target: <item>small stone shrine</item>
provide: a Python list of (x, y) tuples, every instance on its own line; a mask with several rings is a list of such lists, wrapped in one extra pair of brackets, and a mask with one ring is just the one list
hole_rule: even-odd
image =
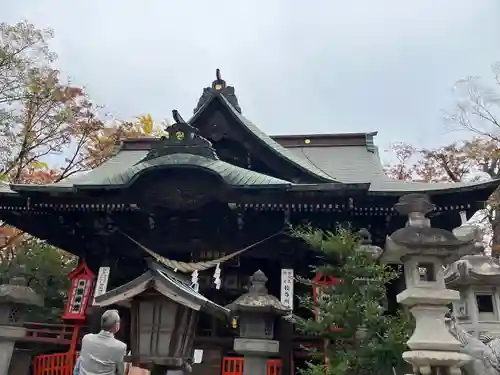
[(463, 329), (474, 336), (478, 337), (483, 334), (494, 336), (500, 336), (500, 265), (496, 259), (484, 254), (478, 255), (469, 255), (452, 264), (446, 269), (444, 277), (447, 286), (460, 292), (461, 299), (453, 304), (453, 314)]
[(116, 304), (127, 304), (131, 309), (131, 358), (132, 364), (151, 369), (153, 374), (165, 374), (166, 370), (179, 370), (190, 371), (194, 355), (193, 341), (200, 311), (221, 319), (227, 319), (229, 310), (212, 302), (197, 292), (190, 286), (188, 281), (183, 279), (173, 271), (163, 267), (150, 260), (148, 271), (135, 279), (123, 285), (95, 298), (94, 306), (104, 307)]
[(290, 310), (285, 306), (275, 297), (269, 294), (266, 286), (267, 278), (261, 270), (257, 270), (250, 279), (251, 283), (249, 291), (238, 298), (234, 302), (227, 306), (233, 317), (237, 317), (240, 330), (240, 337), (234, 340), (234, 350), (238, 353), (243, 354), (244, 358), (243, 371), (244, 375), (267, 375), (267, 366), (269, 357), (279, 353), (279, 341), (274, 340), (274, 325), (277, 318), (289, 314)]
[(38, 295), (31, 288), (26, 285), (26, 279), (21, 276), (12, 278), (9, 284), (0, 285), (0, 375), (7, 375), (13, 353), (16, 340), (25, 337), (26, 331), (23, 325), (24, 319), (24, 308), (30, 305), (39, 306), (43, 306), (43, 299)]
[(447, 305), (460, 301), (459, 292), (446, 288), (444, 277), (443, 266), (459, 259), (465, 255), (480, 251), (475, 236), (466, 235), (461, 240), (448, 230), (430, 227), (430, 220), (425, 216), (435, 208), (424, 194), (410, 194), (400, 198), (394, 208), (402, 215), (408, 216), (406, 227), (395, 231), (387, 238), (385, 250), (381, 256), (382, 261), (388, 263), (404, 263), (406, 289), (397, 295), (398, 302), (408, 307), (416, 321), (416, 326), (413, 334), (407, 344), (411, 350), (403, 353), (403, 358), (413, 366), (414, 373), (421, 375), (439, 374), (460, 375), (462, 366), (473, 359), (468, 355), (461, 353), (461, 343), (451, 335), (445, 324), (445, 315), (449, 309)]

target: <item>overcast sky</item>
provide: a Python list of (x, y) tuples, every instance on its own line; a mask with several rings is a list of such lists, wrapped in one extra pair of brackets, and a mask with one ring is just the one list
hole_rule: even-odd
[(185, 118), (189, 118), (203, 88), (213, 81), (216, 68), (220, 68), (224, 79), (235, 88), (244, 114), (269, 134), (360, 132), (378, 130), (377, 144), (383, 147), (393, 141), (407, 141), (428, 147), (437, 146), (456, 135), (445, 134), (441, 111), (451, 105), (453, 84), (457, 79), (470, 75), (489, 76), (491, 63), (500, 60), (500, 0), (343, 0), (304, 1), (300, 0), (142, 0), (70, 0), (0, 0), (1, 21), (14, 22), (25, 18), (39, 27), (52, 27), (56, 34), (53, 45), (60, 58), (58, 63), (62, 71), (77, 83), (85, 85), (93, 100), (123, 118), (149, 112), (157, 119), (170, 117), (172, 108), (179, 109)]

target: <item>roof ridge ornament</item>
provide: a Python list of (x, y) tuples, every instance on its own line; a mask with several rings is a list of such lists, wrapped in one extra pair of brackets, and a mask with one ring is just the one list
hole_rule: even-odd
[(189, 154), (202, 156), (214, 160), (218, 160), (219, 159), (210, 141), (198, 134), (198, 129), (188, 124), (182, 117), (178, 111), (174, 109), (172, 112), (175, 123), (165, 128), (165, 134), (160, 138), (160, 142), (152, 148), (146, 157), (141, 161), (146, 161), (168, 155), (177, 154)]
[(226, 87), (226, 82), (221, 77), (221, 73), (219, 68), (217, 68), (216, 71), (216, 79), (212, 84), (212, 88), (218, 91), (221, 91), (225, 89)]
[(211, 87), (205, 87), (201, 96), (193, 112), (195, 114), (201, 109), (215, 97), (219, 96), (223, 96), (236, 111), (241, 114), (241, 108), (239, 105), (238, 100), (236, 96), (234, 86), (227, 86), (226, 81), (222, 78), (220, 68), (216, 68), (216, 79), (212, 83)]
[[(175, 123), (186, 123), (186, 122), (182, 117), (179, 112), (175, 109), (173, 109), (172, 112)], [(167, 128), (169, 127), (168, 125)]]

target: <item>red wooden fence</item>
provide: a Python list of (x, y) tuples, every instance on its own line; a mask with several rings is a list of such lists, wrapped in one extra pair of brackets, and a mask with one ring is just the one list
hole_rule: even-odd
[(69, 353), (55, 353), (57, 354), (42, 355), (36, 356), (34, 360), (33, 375), (71, 375), (73, 371), (74, 364), (78, 353), (73, 354)]
[[(71, 375), (77, 354), (71, 356), (70, 353), (55, 353), (57, 354), (42, 355), (36, 356), (34, 362), (33, 375)], [(224, 357), (222, 363), (222, 368), (221, 375), (243, 375), (243, 358), (239, 357)], [(281, 360), (268, 360), (268, 375), (281, 375)]]
[(275, 359), (273, 360), (269, 360), (268, 363), (268, 375), (281, 375), (281, 360)]
[(243, 375), (243, 358), (237, 357), (225, 357), (224, 359), (223, 357), (222, 367), (222, 371), (221, 375)]
[(26, 329), (26, 335), (24, 340), (28, 341), (37, 342), (43, 342), (56, 344), (63, 345), (69, 345), (71, 342), (75, 327), (73, 325), (59, 324), (40, 323), (32, 322), (25, 322), (24, 326)]
[[(243, 375), (243, 358), (239, 357), (226, 357), (223, 358), (221, 375)], [(268, 360), (268, 375), (281, 375), (281, 360), (276, 359), (274, 360)]]

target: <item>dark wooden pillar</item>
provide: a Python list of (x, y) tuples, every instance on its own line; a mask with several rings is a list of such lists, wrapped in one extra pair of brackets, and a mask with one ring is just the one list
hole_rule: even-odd
[(293, 324), (283, 319), (280, 319), (278, 330), (279, 347), (280, 351), (280, 357), (282, 364), (282, 375), (291, 375), (294, 373), (293, 354), (293, 343), (294, 329)]
[(221, 375), (222, 355), (222, 348), (215, 345), (211, 347), (203, 347), (203, 359), (202, 363), (193, 365), (193, 369), (191, 375)]

